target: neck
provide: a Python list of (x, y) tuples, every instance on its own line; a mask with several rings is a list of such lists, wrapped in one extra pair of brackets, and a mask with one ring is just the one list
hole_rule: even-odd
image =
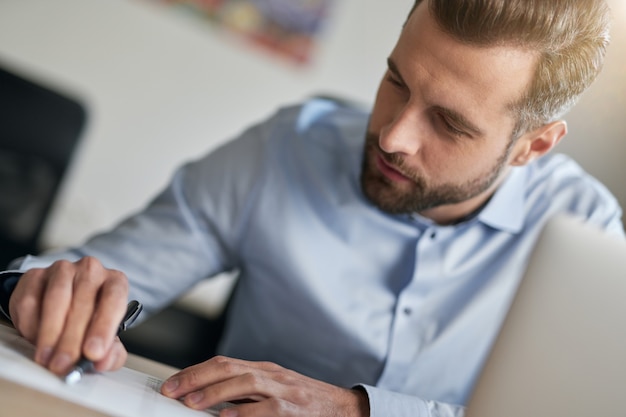
[(419, 212), (420, 215), (431, 220), (440, 225), (448, 225), (457, 224), (469, 219), (478, 214), (487, 203), (508, 175), (511, 169), (507, 169), (490, 187), (478, 195), (462, 202), (448, 205), (443, 205)]

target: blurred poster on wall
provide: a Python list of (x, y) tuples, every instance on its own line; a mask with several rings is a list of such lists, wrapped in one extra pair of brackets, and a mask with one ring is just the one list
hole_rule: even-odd
[(149, 0), (167, 5), (173, 8), (189, 12), (211, 24), (218, 25), (231, 32), (274, 54), (284, 57), (298, 64), (305, 64), (311, 61), (315, 48), (328, 17), (332, 4), (336, 0)]

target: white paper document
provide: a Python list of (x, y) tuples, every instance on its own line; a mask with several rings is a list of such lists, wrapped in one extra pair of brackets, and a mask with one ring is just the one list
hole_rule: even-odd
[(119, 417), (151, 416), (158, 417), (197, 417), (210, 415), (218, 416), (217, 408), (203, 411), (192, 410), (176, 400), (168, 398), (160, 394), (159, 389), (163, 381), (150, 375), (127, 368), (123, 368), (117, 371), (84, 375), (79, 383), (70, 386), (60, 378), (34, 362), (33, 357), (35, 349), (30, 343), (18, 335), (14, 329), (0, 325), (0, 377), (112, 416)]

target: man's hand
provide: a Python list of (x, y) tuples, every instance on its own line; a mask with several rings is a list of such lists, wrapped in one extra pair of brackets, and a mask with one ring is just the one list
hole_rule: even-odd
[(220, 417), (369, 417), (369, 405), (366, 393), (361, 391), (342, 388), (316, 380), (286, 369), (276, 364), (267, 362), (250, 362), (218, 356), (202, 363), (185, 369), (169, 378), (161, 388), (163, 394), (172, 398), (183, 398), (186, 405), (195, 409), (204, 409), (226, 401), (238, 402), (236, 406), (221, 411)]
[(58, 261), (44, 269), (32, 269), (23, 274), (14, 290), (9, 303), (9, 312), (16, 329), (28, 340), (36, 345), (35, 361), (59, 375), (66, 373), (77, 361), (82, 354), (94, 362), (98, 371), (117, 369), (125, 363), (127, 352), (116, 336), (119, 324), (126, 310), (128, 291), (128, 283), (126, 277), (121, 272), (104, 268), (96, 258), (86, 257), (76, 262)]

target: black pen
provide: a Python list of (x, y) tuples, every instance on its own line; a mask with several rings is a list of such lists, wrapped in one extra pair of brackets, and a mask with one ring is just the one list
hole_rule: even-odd
[[(80, 360), (76, 364), (72, 370), (65, 375), (64, 380), (67, 384), (74, 384), (81, 380), (83, 375), (86, 373), (90, 373), (95, 371), (94, 363), (90, 360), (82, 356)], [(134, 322), (141, 312), (143, 307), (142, 304), (135, 300), (131, 300), (128, 304), (126, 313), (122, 321), (119, 326), (117, 334), (118, 336), (124, 331)]]

